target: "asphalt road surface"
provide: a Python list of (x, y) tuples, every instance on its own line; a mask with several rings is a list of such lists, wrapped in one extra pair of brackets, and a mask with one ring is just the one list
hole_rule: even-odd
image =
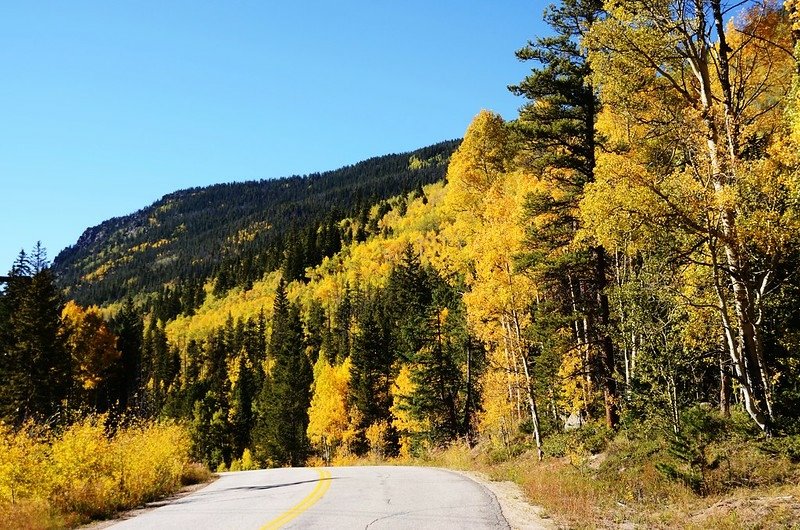
[(290, 468), (224, 473), (217, 481), (194, 493), (111, 526), (116, 530), (158, 529), (221, 530), (263, 530), (279, 528), (370, 529), (465, 529), (510, 528), (494, 495), (477, 483), (459, 474), (435, 468), (384, 466), (380, 467)]

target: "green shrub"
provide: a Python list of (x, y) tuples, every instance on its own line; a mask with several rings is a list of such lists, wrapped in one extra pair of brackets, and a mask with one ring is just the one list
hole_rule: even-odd
[(670, 441), (669, 452), (675, 458), (676, 462), (659, 462), (655, 467), (665, 476), (673, 480), (679, 480), (691, 488), (696, 493), (706, 495), (708, 491), (706, 480), (708, 472), (718, 468), (724, 456), (711, 451), (711, 444), (721, 438), (725, 434), (726, 422), (715, 410), (705, 406), (695, 406), (685, 411), (681, 416), (681, 429)]

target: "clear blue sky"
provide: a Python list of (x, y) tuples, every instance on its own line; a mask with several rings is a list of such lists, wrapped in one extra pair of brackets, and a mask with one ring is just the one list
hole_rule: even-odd
[(514, 0), (314, 1), (276, 1), (1, 2), (0, 7), (0, 273), (7, 271), (18, 251), (41, 239), (52, 259), (64, 247), (75, 242), (85, 228), (136, 210), (177, 189), (223, 182), (276, 177), (332, 169), (372, 156), (409, 150), (462, 135), (471, 118), (484, 107), (513, 119), (522, 101), (507, 92), (506, 85), (519, 81), (531, 66), (517, 62), (513, 51), (544, 31), (541, 15), (547, 2)]

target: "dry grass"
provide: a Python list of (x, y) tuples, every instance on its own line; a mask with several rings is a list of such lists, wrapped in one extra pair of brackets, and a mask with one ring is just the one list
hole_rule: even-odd
[(27, 499), (14, 503), (0, 503), (0, 529), (17, 530), (56, 530), (76, 526), (78, 520), (74, 517), (65, 516), (54, 509), (47, 501), (39, 499)]
[(765, 454), (756, 443), (724, 442), (713, 449), (727, 455), (721, 465), (706, 477), (713, 495), (699, 496), (683, 483), (670, 480), (657, 470), (656, 463), (669, 457), (665, 448), (652, 440), (633, 440), (620, 436), (608, 445), (605, 452), (599, 455), (581, 454), (547, 458), (541, 464), (530, 451), (501, 462), (489, 447), (469, 448), (461, 443), (433, 451), (409, 463), (483, 472), (495, 480), (511, 480), (519, 484), (531, 503), (540, 507), (563, 528), (601, 528), (640, 527), (644, 528), (743, 529), (800, 528), (800, 466), (785, 457)]
[(180, 482), (182, 486), (186, 486), (205, 483), (210, 481), (214, 476), (206, 466), (195, 462), (190, 462), (185, 465), (181, 473)]

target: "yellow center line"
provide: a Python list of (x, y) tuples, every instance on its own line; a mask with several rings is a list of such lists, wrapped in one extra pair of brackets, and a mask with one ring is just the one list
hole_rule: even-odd
[(331, 481), (331, 474), (328, 470), (320, 469), (316, 469), (320, 479), (314, 488), (304, 499), (276, 518), (262, 526), (259, 530), (275, 530), (286, 524), (306, 511), (323, 497), (329, 488)]

